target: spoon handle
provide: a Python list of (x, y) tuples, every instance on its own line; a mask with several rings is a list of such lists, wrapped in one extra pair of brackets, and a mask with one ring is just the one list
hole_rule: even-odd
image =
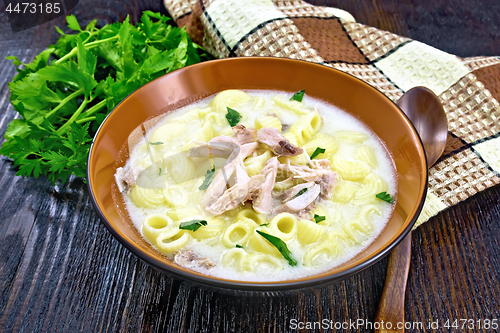
[[(406, 285), (409, 271), (411, 256), (411, 230), (407, 235), (390, 254), (385, 284), (380, 304), (378, 310), (376, 320), (379, 324), (379, 329), (375, 329), (375, 333), (404, 332), (404, 305)], [(401, 328), (397, 328), (398, 323)], [(393, 323), (388, 325), (387, 322)], [(392, 327), (389, 330), (388, 326)], [(383, 320), (383, 325), (381, 324)]]

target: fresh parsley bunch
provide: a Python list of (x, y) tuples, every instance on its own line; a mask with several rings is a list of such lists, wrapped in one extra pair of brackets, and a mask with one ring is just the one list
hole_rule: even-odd
[(53, 185), (58, 180), (65, 182), (71, 174), (85, 178), (88, 153), (93, 135), (109, 112), (123, 99), (142, 85), (166, 73), (210, 58), (209, 54), (192, 42), (185, 30), (166, 24), (169, 18), (158, 13), (145, 11), (136, 26), (130, 24), (128, 16), (122, 23), (113, 23), (98, 29), (95, 20), (82, 29), (73, 14), (67, 17), (68, 26), (75, 34), (67, 34), (56, 28), (61, 35), (56, 44), (50, 46), (42, 52), (29, 64), (24, 64), (14, 56), (7, 57), (17, 68), (18, 74), (9, 85), (11, 93), (10, 102), (22, 118), (15, 119), (9, 124), (0, 153), (14, 160), (14, 166), (20, 168), (16, 175), (35, 176), (46, 175)]

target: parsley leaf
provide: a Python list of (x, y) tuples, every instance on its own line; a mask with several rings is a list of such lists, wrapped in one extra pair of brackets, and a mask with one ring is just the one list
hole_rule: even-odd
[(198, 230), (200, 227), (208, 225), (206, 220), (190, 220), (192, 221), (181, 222), (179, 226), (179, 229), (186, 230), (190, 230), (194, 232)]
[(18, 66), (22, 65), (22, 62), (15, 56), (8, 56), (4, 59), (9, 60), (11, 60), (13, 65)]
[(294, 100), (300, 102), (302, 102), (305, 91), (306, 90), (300, 90), (300, 91), (294, 94), (290, 99), (291, 101)]
[(326, 149), (318, 147), (317, 147), (313, 153), (310, 158), (312, 159), (319, 155), (320, 154), (325, 153)]
[(82, 31), (82, 30), (75, 16), (74, 15), (70, 15), (66, 17), (66, 18), (68, 25), (69, 28), (76, 31)]
[(325, 216), (321, 216), (316, 214), (314, 214), (314, 219), (316, 223), (322, 222), (322, 221), (326, 220), (326, 217)]
[(60, 36), (55, 45), (51, 45), (35, 57), (31, 63), (25, 64), (13, 56), (7, 57), (17, 69), (18, 73), (9, 84), (12, 105), (21, 117), (9, 123), (0, 153), (14, 160), (14, 165), (18, 170), (17, 175), (34, 176), (46, 175), (53, 184), (57, 181), (66, 181), (70, 175), (85, 178), (88, 154), (93, 137), (101, 124), (112, 109), (132, 92), (153, 79), (179, 68), (213, 58), (191, 40), (185, 30), (165, 23), (171, 19), (161, 14), (145, 11), (137, 25), (131, 24), (128, 17), (121, 23), (115, 23), (96, 28), (97, 20), (93, 20), (83, 29), (74, 15), (67, 16), (66, 21), (73, 33), (67, 34), (57, 27)]
[(159, 142), (149, 142), (149, 144), (154, 146), (163, 144), (165, 143), (161, 142), (157, 141)]
[(237, 125), (241, 118), (241, 115), (235, 110), (231, 108), (227, 107), (227, 111), (226, 118), (228, 121), (231, 127), (233, 127)]
[(236, 243), (235, 248), (242, 248), (244, 247), (238, 244), (237, 245)]
[(296, 194), (294, 198), (295, 198), (305, 193), (308, 189), (309, 188), (304, 188), (302, 189)]
[(213, 166), (211, 170), (207, 170), (204, 181), (203, 182), (199, 187), (199, 190), (205, 190), (208, 188), (212, 181), (215, 176), (215, 166)]
[(385, 192), (381, 192), (377, 194), (376, 193), (376, 198), (380, 199), (381, 200), (385, 201), (389, 203), (394, 203), (394, 199), (391, 195), (384, 191)]
[(256, 232), (270, 242), (283, 256), (288, 262), (291, 266), (295, 266), (297, 265), (297, 261), (291, 256), (291, 253), (288, 248), (285, 242), (283, 241), (279, 238), (263, 232), (256, 230)]
[(93, 53), (86, 49), (83, 43), (81, 36), (78, 36), (77, 40), (77, 54), (78, 64), (82, 71), (90, 75), (92, 75), (95, 73), (97, 61), (97, 57)]

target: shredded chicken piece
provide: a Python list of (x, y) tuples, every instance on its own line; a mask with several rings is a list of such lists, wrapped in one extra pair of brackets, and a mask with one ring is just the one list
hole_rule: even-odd
[(238, 125), (237, 125), (232, 128), (234, 137), (239, 144), (244, 144), (254, 142), (256, 141), (256, 133), (255, 129), (251, 128), (252, 129), (247, 129), (244, 125), (240, 124)]
[(293, 214), (297, 216), (300, 219), (310, 220), (315, 222), (313, 217), (311, 216), (310, 211), (314, 209), (316, 206), (314, 202), (304, 209), (298, 212), (294, 213)]
[[(289, 188), (294, 185), (294, 180), (292, 176), (283, 180), (275, 182), (275, 188), (281, 189), (288, 188)], [(282, 192), (279, 190), (275, 190), (276, 193), (274, 194), (277, 196), (281, 194)]]
[[(252, 199), (252, 203), (255, 210), (264, 214), (283, 212), (290, 212), (299, 216), (305, 216), (314, 205), (314, 201), (319, 197), (327, 198), (331, 195), (336, 177), (336, 173), (330, 170), (328, 160), (311, 160), (308, 166), (285, 164), (279, 164), (277, 157), (269, 159), (259, 175), (249, 177), (243, 166), (243, 160), (254, 152), (258, 145), (252, 132), (241, 125), (233, 127), (234, 138), (226, 136), (218, 136), (207, 143), (190, 149), (190, 156), (224, 156), (228, 158), (224, 166), (215, 176), (202, 199), (202, 205), (209, 214), (218, 215), (235, 208), (246, 201)], [(293, 145), (275, 128), (262, 128), (257, 133), (257, 141), (270, 147), (277, 155), (288, 156), (294, 156), (304, 152), (301, 148)], [(276, 180), (278, 168), (294, 175), (288, 181), (299, 178), (307, 183), (291, 187), (279, 197), (283, 204), (273, 209), (273, 198), (272, 193)], [(302, 189), (308, 189), (304, 193), (298, 195)]]
[(299, 165), (291, 165), (288, 161), (288, 164), (280, 164), (280, 169), (292, 173), (294, 178), (298, 178), (303, 180), (307, 182), (314, 182), (321, 185), (321, 194), (322, 198), (328, 198), (332, 195), (333, 191), (334, 184), (337, 177), (337, 174), (329, 168), (329, 161), (325, 159), (321, 159), (319, 160), (311, 160), (310, 163), (311, 167), (307, 166)]
[(276, 154), (280, 156), (295, 156), (299, 155), (303, 153), (303, 149), (292, 144), (285, 138), (277, 128), (268, 127), (262, 128), (257, 132), (257, 141), (268, 146)]
[(209, 143), (220, 142), (233, 143), (237, 145), (239, 145), (238, 141), (234, 138), (229, 136), (224, 135), (220, 135), (220, 136), (215, 137), (210, 140)]
[(189, 268), (202, 267), (209, 269), (214, 267), (215, 263), (211, 259), (207, 258), (201, 258), (196, 255), (190, 250), (179, 250), (174, 257), (174, 262), (183, 267)]
[(333, 193), (335, 181), (336, 181), (337, 177), (336, 173), (332, 172), (326, 174), (322, 177), (320, 182), (321, 190), (321, 197), (325, 199), (331, 198), (331, 197)]
[(245, 169), (239, 164), (238, 164), (235, 169), (235, 182), (236, 184), (243, 183), (247, 183), (250, 179)]
[(319, 182), (321, 186), (321, 197), (326, 199), (331, 197), (336, 179), (337, 179), (337, 174), (330, 169), (329, 164), (330, 166), (330, 161), (326, 159), (315, 159), (310, 161), (311, 166), (316, 169), (323, 169), (327, 171), (321, 178)]
[(330, 170), (330, 161), (327, 159), (313, 159), (309, 161), (309, 163), (312, 167), (314, 169), (321, 169)]
[(264, 178), (263, 175), (256, 175), (251, 177), (248, 182), (244, 183), (238, 183), (234, 185), (228, 189), (214, 202), (210, 205), (204, 208), (206, 211), (212, 214), (217, 215), (221, 214), (225, 212), (233, 209), (237, 207), (244, 202), (252, 198), (252, 196), (256, 191), (260, 191), (262, 184)]
[(277, 214), (283, 212), (287, 212), (295, 214), (302, 213), (306, 213), (314, 207), (314, 202), (319, 195), (321, 190), (319, 184), (314, 184), (308, 188), (303, 194), (297, 196), (285, 203), (277, 207), (273, 210), (273, 214)]
[(288, 162), (287, 164), (280, 164), (280, 168), (284, 171), (289, 172), (293, 174), (294, 179), (302, 179), (307, 182), (314, 182), (318, 181), (321, 177), (329, 172), (333, 172), (334, 171), (329, 171), (325, 169), (321, 169), (313, 168), (303, 165), (292, 165)]
[(233, 142), (217, 141), (214, 142), (210, 141), (209, 143), (205, 144), (198, 145), (191, 148), (188, 154), (189, 157), (205, 157), (209, 156), (226, 158), (230, 156), (233, 151), (239, 147), (239, 145)]
[(122, 192), (126, 191), (128, 193), (133, 186), (135, 185), (138, 178), (141, 173), (144, 169), (143, 167), (139, 166), (132, 166), (126, 171), (121, 167), (117, 168), (115, 175), (115, 180), (118, 186), (119, 191)]
[(241, 165), (244, 159), (254, 152), (259, 144), (256, 143), (250, 143), (242, 145), (239, 149), (234, 150), (229, 157), (226, 163), (216, 175), (207, 189), (202, 199), (202, 203), (203, 207), (209, 207), (217, 201), (223, 194), (226, 189), (229, 180), (235, 171), (237, 165)]
[(300, 211), (304, 209), (314, 202), (320, 193), (320, 185), (315, 184), (310, 187), (302, 194), (297, 196), (284, 204), (290, 210), (294, 212)]
[(253, 208), (257, 211), (264, 214), (269, 214), (272, 208), (272, 192), (276, 179), (277, 172), (279, 164), (277, 157), (273, 157), (268, 160), (260, 173), (264, 176), (264, 180), (260, 189), (257, 196), (253, 199)]
[(128, 186), (124, 179), (125, 173), (125, 169), (124, 171), (123, 167), (118, 167), (116, 171), (114, 176), (118, 187), (119, 191), (122, 192), (127, 189), (127, 185)]
[(306, 182), (308, 183), (304, 183), (296, 185), (288, 189), (279, 196), (279, 199), (284, 203), (289, 201), (295, 197), (302, 190), (310, 187), (315, 184), (313, 183), (315, 182)]

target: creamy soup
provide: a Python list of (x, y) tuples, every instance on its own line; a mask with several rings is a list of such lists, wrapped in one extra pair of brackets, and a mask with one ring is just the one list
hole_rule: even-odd
[(161, 253), (179, 265), (205, 274), (228, 279), (252, 281), (274, 281), (300, 278), (330, 269), (350, 259), (361, 252), (379, 235), (392, 213), (396, 201), (397, 179), (393, 162), (381, 141), (357, 119), (333, 106), (308, 96), (302, 92), (294, 94), (274, 91), (251, 91), (227, 90), (209, 98), (169, 113), (153, 127), (145, 130), (144, 138), (131, 150), (129, 159), (124, 167), (118, 169), (115, 177), (132, 221), (145, 239)]

